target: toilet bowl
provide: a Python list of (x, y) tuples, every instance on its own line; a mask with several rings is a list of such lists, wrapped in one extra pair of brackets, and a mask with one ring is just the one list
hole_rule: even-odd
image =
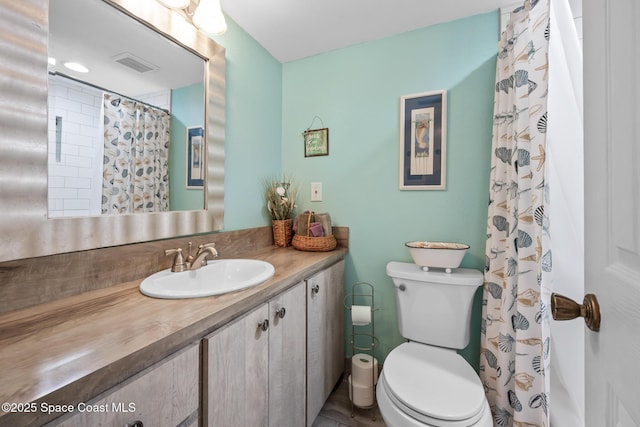
[(420, 426), (457, 427), (493, 427), (490, 409), (485, 397), (483, 387), (473, 368), (459, 355), (453, 350), (445, 349), (412, 342), (408, 342), (397, 347), (388, 355), (376, 389), (378, 405), (385, 421), (391, 427), (416, 427)]
[(454, 269), (450, 272), (435, 270), (424, 271), (421, 267), (411, 263), (391, 262), (387, 264), (387, 275), (391, 277), (395, 288), (399, 328), (401, 335), (408, 340), (391, 351), (386, 359), (376, 387), (376, 393), (379, 409), (386, 423), (391, 427), (493, 427), (492, 416), (481, 381), (475, 371), (456, 350), (466, 347), (470, 337), (470, 317), (474, 294), (483, 281), (483, 273), (472, 269)]

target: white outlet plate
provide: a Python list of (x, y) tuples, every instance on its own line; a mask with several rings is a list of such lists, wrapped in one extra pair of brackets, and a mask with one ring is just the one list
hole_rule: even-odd
[(311, 201), (322, 201), (322, 183), (320, 182), (312, 182), (311, 185)]

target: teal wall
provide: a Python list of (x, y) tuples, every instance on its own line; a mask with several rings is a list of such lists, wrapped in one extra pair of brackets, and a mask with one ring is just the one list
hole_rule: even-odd
[[(496, 11), (426, 28), (284, 64), (280, 64), (230, 19), (227, 34), (214, 38), (227, 49), (227, 109), (225, 183), (225, 230), (231, 230), (265, 225), (269, 223), (264, 207), (261, 182), (266, 177), (283, 173), (294, 176), (301, 188), (299, 208), (331, 213), (334, 224), (350, 227), (350, 251), (347, 259), (346, 290), (358, 280), (375, 284), (376, 306), (376, 334), (381, 342), (377, 357), (383, 360), (389, 351), (403, 341), (397, 330), (395, 300), (390, 279), (385, 275), (385, 265), (390, 260), (411, 261), (404, 242), (417, 239), (465, 242), (472, 246), (463, 261), (463, 267), (483, 269), (488, 192), (496, 47), (500, 17)], [(448, 91), (447, 189), (443, 191), (402, 191), (398, 190), (399, 98), (404, 95), (441, 89)], [(301, 134), (316, 116), (329, 128), (329, 156), (305, 158)], [(461, 353), (477, 368), (479, 350), (480, 294), (478, 290), (474, 307), (472, 343)], [(310, 182), (323, 182), (323, 202), (310, 202)], [(349, 337), (351, 327), (344, 327)], [(321, 127), (317, 119), (313, 127)]]
[(276, 60), (261, 46), (234, 22), (227, 17), (228, 29), (224, 35), (213, 38), (226, 49), (226, 113), (225, 176), (225, 209), (224, 226), (225, 230), (233, 230), (255, 227), (270, 224), (265, 206), (262, 188), (264, 178), (280, 174), (282, 168), (281, 155), (282, 91), (282, 64)]
[[(385, 274), (386, 263), (392, 260), (412, 261), (404, 243), (411, 240), (452, 241), (471, 244), (462, 266), (483, 269), (484, 261), (494, 86), (499, 17), (496, 12), (462, 19), (347, 48), (285, 64), (283, 70), (282, 170), (297, 177), (302, 189), (301, 207), (318, 212), (328, 211), (336, 224), (350, 226), (350, 252), (347, 260), (346, 291), (356, 282), (365, 281), (374, 284), (377, 310), (375, 331), (380, 340), (381, 359), (403, 340), (397, 331), (395, 298), (391, 281)], [(400, 95), (444, 89), (448, 92), (447, 161), (447, 189), (443, 191), (402, 191), (398, 190)], [(305, 158), (301, 134), (310, 124), (317, 115), (329, 130), (329, 156)], [(463, 354), (476, 367), (479, 353), (480, 296), (477, 292), (473, 325), (473, 341)], [(323, 182), (323, 202), (310, 202), (310, 182)], [(350, 325), (346, 330), (348, 337), (351, 332)]]
[(204, 191), (200, 189), (186, 189), (186, 176), (187, 156), (186, 151), (187, 127), (204, 127), (204, 85), (200, 83), (173, 90), (171, 96), (171, 111), (172, 115), (170, 156), (171, 162), (169, 169), (170, 173), (170, 204), (171, 210), (202, 210), (204, 205)]

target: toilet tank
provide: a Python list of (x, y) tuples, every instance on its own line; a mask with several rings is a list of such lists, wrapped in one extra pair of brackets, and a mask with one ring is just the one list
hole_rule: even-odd
[(477, 289), (483, 282), (483, 276), (480, 271), (473, 269), (458, 268), (447, 274), (443, 269), (432, 269), (424, 272), (421, 267), (413, 263), (389, 262), (386, 269), (387, 275), (392, 278), (396, 296), (398, 323), (400, 334), (409, 340), (437, 346), (455, 349), (466, 348), (470, 338), (470, 323), (473, 299)]

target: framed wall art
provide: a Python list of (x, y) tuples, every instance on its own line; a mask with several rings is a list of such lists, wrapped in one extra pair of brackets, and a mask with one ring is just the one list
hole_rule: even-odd
[(204, 159), (205, 154), (204, 151), (203, 136), (204, 134), (203, 127), (189, 127), (187, 131), (186, 157), (187, 161), (187, 183), (186, 188), (191, 189), (201, 189), (204, 185), (205, 168)]
[(446, 186), (446, 116), (447, 106), (445, 90), (441, 90), (401, 96), (400, 102), (399, 185), (400, 190), (444, 190)]
[(329, 152), (329, 143), (328, 128), (323, 128), (321, 129), (307, 130), (303, 133), (305, 157), (323, 156), (327, 156)]

